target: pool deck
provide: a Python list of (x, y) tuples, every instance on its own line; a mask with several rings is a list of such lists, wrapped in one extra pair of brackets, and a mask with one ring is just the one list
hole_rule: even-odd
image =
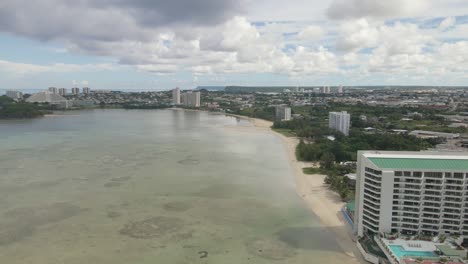
[(434, 252), (437, 250), (436, 245), (440, 245), (442, 243), (436, 243), (429, 241), (409, 241), (402, 239), (398, 239), (392, 240), (382, 239), (385, 245), (390, 246), (401, 246), (406, 251), (428, 252)]
[(409, 256), (411, 255), (403, 256), (398, 256), (397, 253), (392, 250), (390, 246), (398, 246), (402, 247), (404, 251), (413, 252), (423, 253), (424, 252), (433, 253), (437, 250), (436, 245), (441, 243), (436, 243), (429, 241), (420, 241), (399, 239), (391, 240), (386, 239), (382, 238), (376, 238), (379, 246), (383, 251), (387, 257), (390, 263), (394, 264), (405, 263), (404, 260), (408, 258), (415, 257), (420, 257), (424, 259), (433, 260), (438, 260), (438, 257), (424, 256)]

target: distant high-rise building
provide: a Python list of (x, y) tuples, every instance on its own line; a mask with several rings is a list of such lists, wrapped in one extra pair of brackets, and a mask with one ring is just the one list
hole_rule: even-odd
[(23, 93), (19, 91), (8, 90), (7, 92), (6, 90), (6, 96), (15, 100), (18, 100), (23, 98)]
[(181, 103), (186, 106), (196, 107), (200, 107), (200, 92), (186, 92), (181, 95)]
[(343, 86), (339, 86), (337, 89), (337, 93), (339, 94), (343, 94), (344, 92)]
[(277, 106), (276, 109), (276, 120), (280, 121), (284, 121), (291, 120), (291, 108), (286, 106)]
[(329, 128), (335, 130), (342, 132), (343, 134), (347, 136), (349, 135), (350, 121), (350, 114), (345, 111), (341, 111), (343, 112), (330, 112), (329, 115)]
[(322, 88), (321, 86), (320, 92), (324, 94), (329, 94), (331, 90), (329, 86), (323, 86)]
[(177, 86), (176, 88), (172, 90), (172, 103), (175, 105), (180, 105), (181, 101), (181, 97), (180, 90)]
[(48, 90), (50, 93), (55, 94), (59, 94), (58, 88), (54, 87), (49, 87)]
[(72, 94), (77, 95), (79, 95), (80, 91), (79, 92), (79, 88), (75, 87), (70, 90), (72, 90)]
[(59, 95), (63, 96), (66, 95), (67, 91), (66, 92), (66, 88), (59, 88)]
[(90, 92), (90, 88), (88, 87), (84, 87), (82, 88), (83, 94), (89, 94)]

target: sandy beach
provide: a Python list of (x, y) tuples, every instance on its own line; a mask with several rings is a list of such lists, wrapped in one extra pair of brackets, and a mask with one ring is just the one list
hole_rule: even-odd
[(316, 174), (314, 175), (308, 175), (303, 173), (303, 168), (312, 166), (311, 163), (297, 161), (295, 151), (299, 139), (285, 136), (272, 130), (271, 127), (273, 123), (269, 121), (258, 119), (248, 118), (254, 124), (257, 129), (265, 130), (265, 132), (273, 133), (282, 139), (283, 143), (288, 154), (290, 164), (294, 174), (296, 185), (296, 191), (306, 204), (308, 208), (312, 210), (321, 220), (322, 224), (334, 232), (337, 237), (337, 241), (342, 249), (350, 258), (348, 263), (366, 263), (352, 239), (352, 231), (342, 214), (340, 210), (344, 205), (338, 194), (328, 189), (324, 182), (325, 175)]

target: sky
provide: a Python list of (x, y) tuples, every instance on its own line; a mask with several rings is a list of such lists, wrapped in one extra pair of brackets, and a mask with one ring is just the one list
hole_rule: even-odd
[(198, 86), (253, 85), (344, 85), (411, 85), (468, 86), (468, 0), (287, 0), (33, 0), (1, 0), (0, 5), (0, 89), (45, 89), (50, 86), (67, 88), (88, 86), (93, 89), (136, 90), (166, 90), (177, 86), (187, 90)]

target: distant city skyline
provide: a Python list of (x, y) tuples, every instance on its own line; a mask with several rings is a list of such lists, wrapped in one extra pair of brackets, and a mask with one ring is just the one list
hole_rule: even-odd
[[(0, 12), (0, 90), (46, 89), (51, 86), (59, 88), (90, 87), (94, 89), (133, 90), (170, 90), (177, 86), (183, 90), (202, 85), (226, 86), (230, 85), (253, 86), (278, 85), (299, 86), (404, 85), (436, 85), (459, 86), (468, 85), (468, 6), (465, 0), (396, 0), (392, 1), (342, 0), (306, 1), (252, 0), (198, 1), (178, 0), (169, 2), (161, 1), (123, 1), (71, 2), (55, 0), (24, 1), (5, 0)], [(68, 18), (73, 16), (80, 17), (79, 23)], [(66, 11), (66, 16), (53, 10)]]

